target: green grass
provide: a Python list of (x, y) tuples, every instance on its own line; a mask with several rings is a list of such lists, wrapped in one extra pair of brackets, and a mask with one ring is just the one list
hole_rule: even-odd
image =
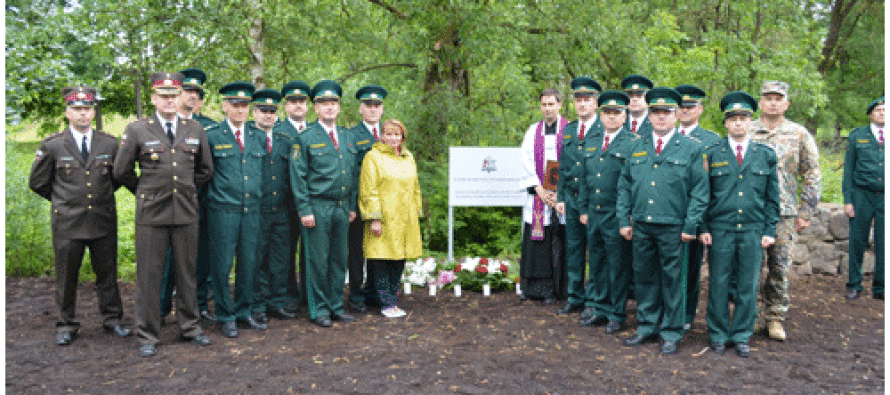
[[(33, 132), (37, 128), (7, 125), (6, 158), (6, 276), (33, 276), (54, 275), (54, 259), (50, 221), (50, 203), (28, 189), (28, 179), (35, 152), (40, 144)], [(134, 222), (135, 202), (133, 195), (125, 187), (116, 192), (118, 216), (118, 257), (119, 279), (132, 282), (135, 278)], [(96, 281), (87, 253), (80, 274), (80, 281)], [(26, 137), (33, 135), (31, 139)]]

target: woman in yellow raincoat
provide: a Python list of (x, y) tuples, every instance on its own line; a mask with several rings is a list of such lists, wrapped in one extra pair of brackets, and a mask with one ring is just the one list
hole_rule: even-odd
[(400, 317), (407, 314), (397, 306), (397, 297), (405, 260), (418, 258), (422, 253), (419, 219), (421, 212), (421, 196), (414, 157), (404, 146), (407, 132), (405, 126), (397, 120), (391, 119), (383, 123), (380, 141), (374, 144), (362, 162), (359, 186), (359, 207), (365, 226), (363, 245), (372, 283), (383, 315), (389, 317)]

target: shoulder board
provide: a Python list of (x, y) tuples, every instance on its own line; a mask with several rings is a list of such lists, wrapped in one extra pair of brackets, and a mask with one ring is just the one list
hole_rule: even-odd
[(204, 128), (205, 131), (213, 128), (218, 125), (209, 125)]
[(696, 142), (701, 143), (701, 141), (699, 139), (692, 136), (685, 136), (692, 140)]

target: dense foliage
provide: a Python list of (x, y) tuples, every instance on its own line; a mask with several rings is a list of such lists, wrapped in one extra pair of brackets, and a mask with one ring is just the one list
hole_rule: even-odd
[[(212, 113), (220, 108), (216, 90), (228, 81), (245, 80), (275, 89), (296, 78), (312, 83), (326, 77), (342, 82), (345, 94), (341, 123), (350, 126), (359, 121), (358, 105), (351, 95), (364, 84), (377, 83), (389, 89), (385, 116), (402, 120), (409, 127), (409, 147), (417, 156), (427, 210), (423, 225), (425, 249), (442, 252), (447, 246), (447, 146), (518, 146), (526, 126), (540, 117), (535, 98), (542, 88), (553, 86), (566, 91), (572, 77), (590, 74), (607, 89), (616, 89), (622, 77), (633, 72), (648, 75), (659, 87), (693, 83), (710, 93), (701, 125), (712, 130), (723, 130), (716, 104), (722, 95), (735, 89), (758, 93), (763, 80), (780, 78), (793, 86), (789, 118), (837, 136), (866, 121), (864, 107), (884, 92), (884, 2), (872, 0), (783, 0), (767, 2), (736, 2), (724, 0), (595, 2), (576, 0), (319, 0), (303, 1), (269, 0), (99, 0), (42, 2), (6, 1), (7, 41), (7, 121), (41, 123), (43, 137), (61, 126), (60, 88), (79, 83), (98, 86), (105, 98), (102, 111), (127, 116), (149, 112), (146, 77), (152, 71), (173, 71), (195, 66), (208, 72), (207, 106)], [(518, 208), (459, 208), (455, 210), (455, 255), (492, 256), (503, 253), (518, 254), (520, 221)], [(8, 233), (29, 228), (8, 227), (7, 242), (28, 238)], [(569, 99), (565, 101), (562, 114), (575, 118)], [(7, 195), (18, 189), (8, 182)]]

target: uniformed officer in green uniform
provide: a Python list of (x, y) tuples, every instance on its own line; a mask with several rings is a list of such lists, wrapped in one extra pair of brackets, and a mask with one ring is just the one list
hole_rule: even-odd
[(624, 127), (629, 98), (624, 92), (607, 91), (598, 97), (599, 119), (604, 128), (593, 130), (585, 141), (583, 153), (578, 204), (581, 215), (580, 222), (588, 227), (589, 272), (585, 297), (585, 306), (594, 311), (581, 323), (589, 325), (606, 325), (606, 333), (612, 334), (620, 330), (626, 318), (627, 285), (633, 270), (626, 260), (632, 255), (629, 242), (620, 236), (615, 208), (618, 178), (630, 151), (633, 141), (639, 138)]
[[(721, 139), (718, 134), (703, 128), (698, 124), (703, 110), (702, 100), (706, 97), (706, 92), (694, 85), (685, 84), (677, 86), (675, 89), (683, 98), (678, 110), (678, 117), (679, 125), (677, 129), (679, 133), (702, 143), (705, 150), (719, 143)], [(686, 314), (684, 326), (684, 330), (690, 330), (696, 314), (700, 291), (700, 277), (701, 267), (704, 255), (704, 247), (697, 239), (688, 243), (688, 268), (687, 281)]]
[(263, 174), (261, 211), (262, 217), (259, 252), (256, 275), (256, 302), (251, 309), (256, 320), (262, 323), (268, 322), (267, 316), (282, 319), (292, 319), (296, 316), (284, 308), (290, 302), (288, 294), (288, 272), (293, 266), (293, 255), (289, 255), (290, 251), (290, 227), (288, 217), (288, 210), (292, 203), (289, 172), (289, 159), (293, 142), (291, 137), (279, 130), (275, 130), (278, 106), (282, 96), (278, 90), (270, 89), (260, 89), (253, 94), (253, 110), (255, 125), (264, 132), (263, 138), (269, 155), (264, 163)]
[[(349, 234), (349, 256), (348, 261), (349, 291), (349, 300), (348, 307), (354, 312), (362, 313), (366, 312), (365, 301), (374, 301), (374, 279), (373, 267), (366, 265), (363, 250), (364, 223), (358, 215), (350, 225)], [(361, 87), (354, 96), (360, 101), (359, 111), (363, 120), (351, 129), (357, 150), (355, 171), (356, 185), (361, 172), (361, 164), (366, 154), (379, 139), (380, 133), (380, 120), (384, 111), (383, 102), (387, 95), (387, 91), (382, 87), (374, 84)]]
[(630, 103), (628, 107), (628, 114), (625, 127), (633, 133), (644, 135), (650, 133), (652, 129), (652, 125), (649, 119), (645, 96), (646, 92), (654, 86), (651, 80), (644, 76), (635, 74), (631, 74), (622, 79), (621, 84), (622, 88), (630, 98)]
[(685, 244), (696, 238), (696, 232), (708, 203), (708, 180), (703, 149), (700, 143), (676, 132), (676, 111), (683, 98), (674, 89), (659, 87), (647, 91), (646, 96), (653, 133), (644, 134), (633, 144), (632, 151), (619, 179), (616, 209), (621, 235), (632, 242), (635, 294), (638, 305), (637, 314), (639, 325), (635, 335), (625, 341), (625, 345), (636, 346), (660, 336), (663, 341), (661, 354), (674, 354), (684, 333), (683, 325), (685, 313)]
[[(197, 121), (203, 128), (218, 123), (199, 113), (203, 103), (204, 94), (203, 85), (206, 81), (206, 75), (202, 70), (195, 68), (188, 68), (179, 73), (183, 75), (182, 90), (180, 101), (179, 116), (184, 119), (192, 119)], [(215, 317), (209, 313), (208, 302), (209, 276), (207, 270), (207, 259), (206, 214), (203, 202), (204, 188), (197, 192), (201, 204), (199, 216), (199, 227), (198, 256), (196, 266), (196, 283), (199, 313), (204, 320), (214, 321)], [(165, 318), (172, 310), (172, 299), (174, 283), (171, 251), (168, 251), (166, 267), (161, 281), (161, 307), (162, 325)]]
[[(94, 88), (85, 87), (64, 88), (62, 92), (66, 105), (65, 116), (69, 122), (69, 128), (42, 140), (29, 176), (29, 188), (52, 204), (51, 226), (55, 262), (56, 300), (58, 312), (56, 344), (63, 346), (72, 344), (81, 325), (75, 320), (75, 306), (79, 272), (85, 249), (89, 247), (92, 267), (95, 273), (100, 313), (103, 319), (103, 329), (120, 337), (128, 337), (132, 331), (120, 325), (123, 309), (117, 278), (118, 227), (115, 192), (122, 184), (112, 177), (112, 167), (118, 151), (117, 139), (111, 135), (91, 128), (91, 124), (96, 114), (95, 106), (98, 93)], [(133, 192), (136, 186), (135, 180), (131, 177), (124, 185)]]
[(848, 136), (848, 148), (846, 153), (842, 189), (844, 200), (844, 209), (850, 220), (849, 273), (846, 298), (857, 299), (862, 291), (862, 266), (863, 256), (868, 243), (869, 233), (872, 221), (874, 221), (874, 245), (875, 261), (872, 294), (875, 299), (884, 299), (884, 143), (884, 114), (885, 108), (884, 97), (870, 103), (867, 113), (871, 121), (870, 125), (857, 128)]
[[(710, 184), (710, 201), (701, 230), (700, 239), (704, 245), (710, 245), (709, 260), (709, 289), (707, 311), (708, 332), (714, 353), (723, 355), (728, 343), (734, 344), (738, 355), (748, 357), (751, 351), (748, 343), (754, 329), (761, 262), (764, 248), (774, 244), (779, 216), (780, 193), (778, 182), (776, 153), (770, 146), (750, 140), (751, 116), (757, 109), (757, 101), (746, 92), (731, 92), (719, 102), (729, 136), (706, 150)], [(735, 293), (734, 308), (730, 325), (729, 295), (731, 290)]]
[[(250, 307), (255, 303), (255, 275), (258, 252), (260, 231), (263, 172), (263, 163), (268, 157), (264, 132), (246, 123), (252, 94), (256, 90), (252, 84), (245, 82), (235, 82), (223, 86), (219, 91), (223, 99), (223, 109), (227, 117), (224, 121), (205, 130), (213, 157), (215, 173), (207, 187), (206, 194), (210, 268), (217, 319), (221, 325), (222, 334), (226, 337), (233, 338), (238, 336), (238, 323), (247, 328), (264, 330), (268, 327), (252, 318)], [(233, 257), (237, 259), (234, 295), (229, 292), (229, 277), (233, 263)]]
[[(161, 309), (159, 305), (162, 274), (165, 266), (165, 257), (169, 249), (173, 256), (174, 277), (177, 290), (176, 301), (177, 317), (182, 337), (200, 346), (205, 346), (211, 343), (200, 327), (195, 292), (195, 268), (197, 253), (199, 206), (197, 191), (207, 183), (213, 174), (213, 165), (206, 137), (200, 125), (196, 121), (183, 119), (177, 115), (183, 77), (180, 73), (155, 73), (150, 76), (153, 92), (150, 99), (156, 110), (155, 115), (130, 123), (122, 134), (119, 153), (114, 166), (114, 177), (122, 182), (136, 181), (135, 241), (137, 273), (137, 337), (140, 344), (139, 355), (147, 358), (156, 354), (156, 347), (160, 340)], [(134, 169), (138, 160), (140, 173), (137, 182)]]
[(594, 308), (585, 308), (585, 295), (584, 278), (587, 244), (587, 227), (579, 221), (584, 212), (578, 204), (578, 196), (582, 178), (581, 174), (582, 170), (581, 162), (584, 157), (584, 144), (591, 134), (602, 133), (603, 127), (596, 114), (597, 98), (602, 87), (590, 77), (582, 76), (573, 79), (571, 85), (575, 109), (579, 119), (568, 124), (564, 130), (561, 153), (559, 161), (559, 181), (557, 191), (557, 211), (566, 216), (566, 258), (567, 304), (556, 313), (563, 315), (583, 311), (580, 318), (581, 325), (590, 325), (586, 321), (594, 314)]
[[(299, 80), (294, 80), (285, 84), (280, 91), (285, 101), (284, 108), (286, 117), (284, 121), (280, 122), (276, 125), (275, 130), (289, 136), (295, 144), (297, 136), (307, 129), (308, 125), (307, 119), (309, 96), (311, 89), (307, 83)], [(290, 264), (288, 272), (288, 305), (295, 310), (301, 305), (306, 304), (305, 277), (305, 248), (299, 248), (300, 281), (297, 283), (295, 266)], [(293, 202), (288, 205), (291, 241), (289, 255), (292, 260), (296, 258), (296, 254), (302, 232), (299, 215)]]
[(311, 95), (319, 121), (300, 134), (293, 148), (291, 162), (291, 181), (295, 203), (301, 216), (303, 247), (307, 250), (306, 289), (310, 320), (322, 327), (332, 327), (332, 321), (353, 322), (355, 318), (344, 313), (343, 298), (348, 251), (347, 247), (349, 223), (354, 220), (357, 197), (354, 175), (356, 151), (352, 136), (348, 129), (335, 125), (340, 111), (341, 86), (333, 80), (321, 80), (312, 88)]

